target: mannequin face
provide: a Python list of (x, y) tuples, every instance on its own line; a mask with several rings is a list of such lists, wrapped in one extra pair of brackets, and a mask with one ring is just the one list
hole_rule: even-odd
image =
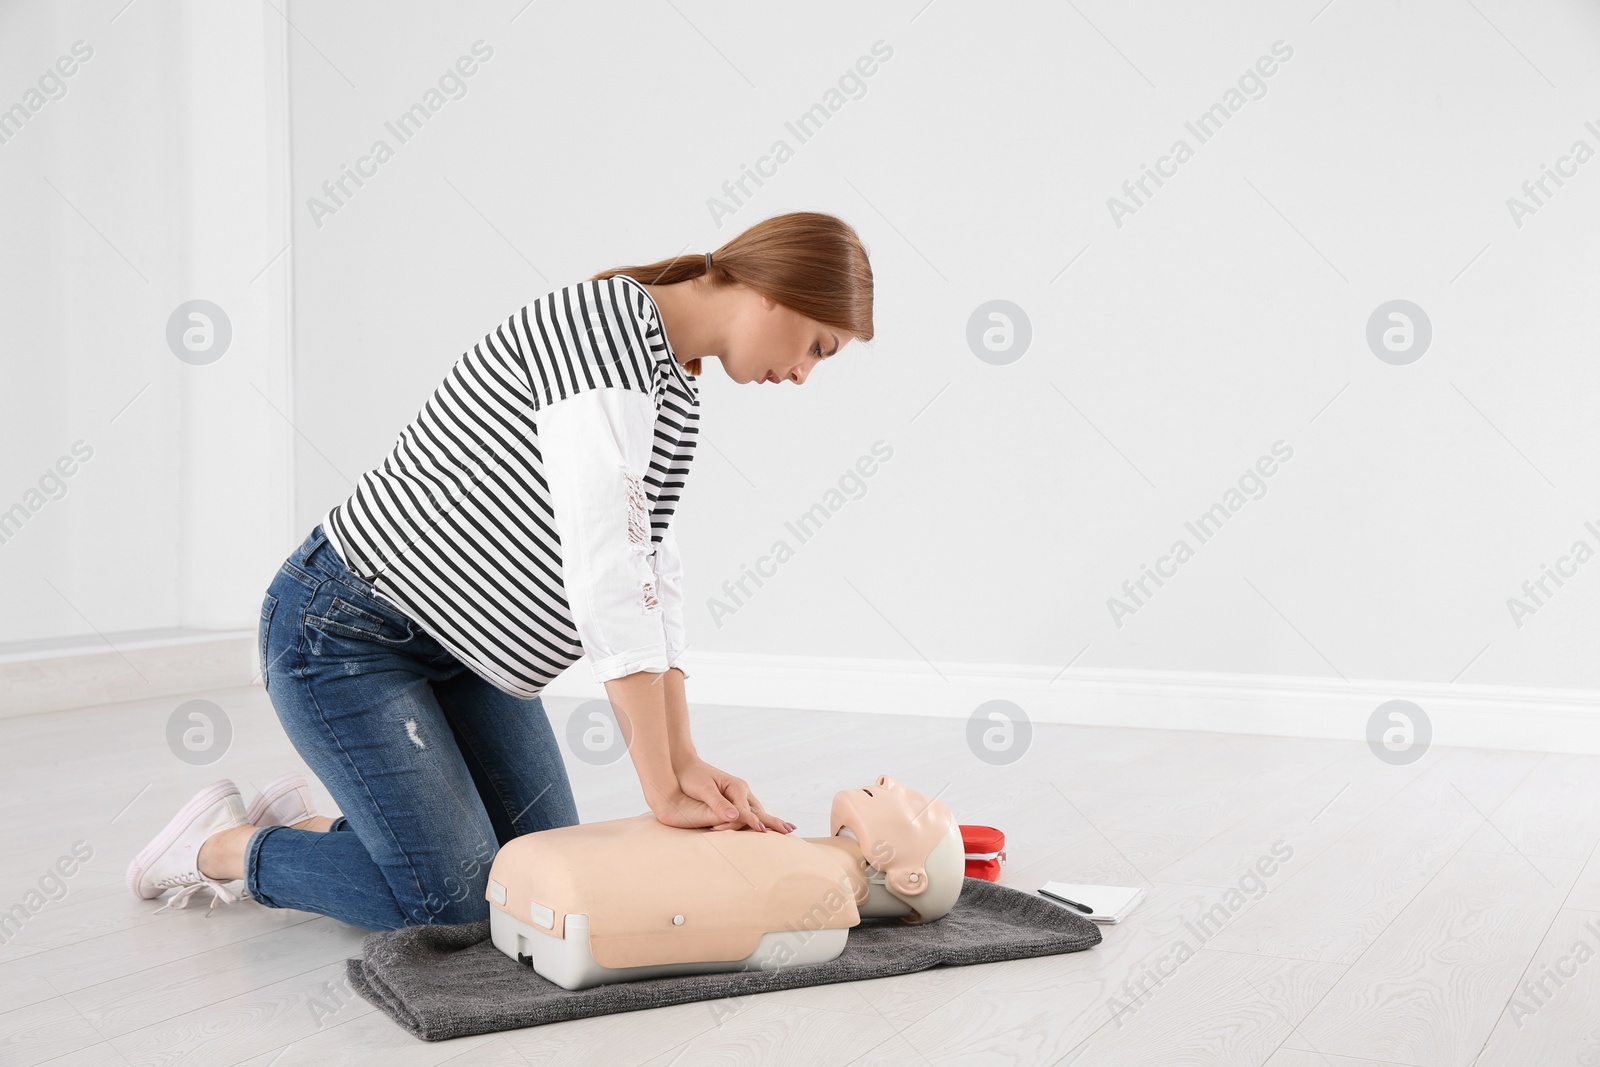
[(727, 303), (729, 314), (725, 320), (726, 346), (721, 358), (723, 369), (735, 382), (757, 384), (790, 382), (803, 385), (816, 364), (836, 353), (850, 338), (835, 328), (828, 327), (764, 295), (740, 286), (722, 294)]
[(906, 787), (893, 778), (883, 775), (868, 786), (836, 793), (832, 815), (841, 822), (854, 822), (863, 833), (851, 832), (861, 845), (864, 859), (883, 869), (903, 848), (909, 855), (924, 856), (941, 835), (947, 822), (940, 817), (949, 811), (942, 806), (935, 812), (933, 800), (923, 793)]
[(907, 823), (920, 816), (929, 807), (929, 798), (923, 793), (906, 787), (888, 775), (880, 775), (875, 782), (859, 790), (868, 796), (856, 800), (858, 810), (873, 812), (875, 817), (898, 823)]

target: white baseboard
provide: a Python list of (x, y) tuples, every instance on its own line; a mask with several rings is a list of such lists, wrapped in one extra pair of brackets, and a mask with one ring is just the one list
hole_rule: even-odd
[(28, 642), (0, 647), (0, 718), (252, 684), (258, 671), (257, 634), (253, 631), (173, 630), (112, 633), (99, 638)]
[[(687, 686), (690, 703), (931, 716), (965, 720), (981, 705), (996, 698), (1011, 701), (1032, 722), (1189, 730), (1366, 741), (1368, 717), (1383, 702), (1401, 697), (1422, 707), (1431, 724), (1433, 745), (1600, 754), (1600, 691), (1257, 675), (1077, 668), (1064, 671), (1027, 665), (929, 664), (910, 661), (698, 653)], [(254, 631), (163, 631), (106, 635), (111, 644), (45, 643), (0, 648), (0, 717), (260, 683)], [(605, 698), (604, 687), (592, 680), (589, 661), (583, 658), (544, 691), (550, 697)]]
[[(733, 655), (694, 653), (694, 675), (685, 684), (691, 703), (922, 715), (967, 720), (981, 704), (1000, 698), (1015, 703), (1032, 722), (1190, 730), (1366, 741), (1368, 719), (1381, 703), (1406, 698), (1421, 707), (1431, 723), (1433, 745), (1600, 754), (1600, 691), (1367, 680), (1344, 681), (1310, 677), (1085, 668), (1061, 669), (1025, 665), (929, 664), (912, 661)], [(604, 697), (604, 687), (594, 682), (586, 658), (546, 689), (547, 696)]]

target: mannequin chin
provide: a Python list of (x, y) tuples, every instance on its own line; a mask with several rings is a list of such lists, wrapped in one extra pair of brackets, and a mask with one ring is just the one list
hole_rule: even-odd
[(947, 913), (961, 893), (966, 857), (958, 823), (947, 805), (883, 775), (868, 786), (836, 793), (830, 815), (830, 838), (802, 838), (798, 835), (666, 827), (652, 814), (541, 831), (511, 840), (497, 852), (488, 880), (491, 937), (497, 948), (567, 989), (661, 976), (800, 966), (831, 961), (843, 950), (849, 929), (865, 918), (898, 919), (907, 925), (935, 921)]

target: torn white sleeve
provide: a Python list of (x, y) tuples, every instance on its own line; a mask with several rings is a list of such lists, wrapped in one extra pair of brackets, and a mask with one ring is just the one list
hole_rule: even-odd
[(691, 676), (690, 661), (685, 655), (688, 642), (684, 620), (684, 597), (682, 563), (675, 532), (675, 515), (656, 548), (654, 556), (658, 595), (663, 607), (665, 632), (669, 667), (679, 667), (686, 679)]
[(597, 387), (545, 406), (536, 415), (539, 444), (561, 546), (565, 594), (579, 638), (598, 682), (642, 671), (663, 672), (670, 666), (665, 624), (650, 538), (650, 512), (643, 479), (648, 472), (653, 449), (656, 410), (650, 394), (623, 387)]

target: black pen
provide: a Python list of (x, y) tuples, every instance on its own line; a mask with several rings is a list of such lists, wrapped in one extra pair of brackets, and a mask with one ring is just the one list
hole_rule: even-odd
[(1044, 895), (1072, 906), (1087, 914), (1094, 914), (1093, 909), (1088, 906), (1052, 892), (1046, 889), (1041, 888), (1039, 892)]

